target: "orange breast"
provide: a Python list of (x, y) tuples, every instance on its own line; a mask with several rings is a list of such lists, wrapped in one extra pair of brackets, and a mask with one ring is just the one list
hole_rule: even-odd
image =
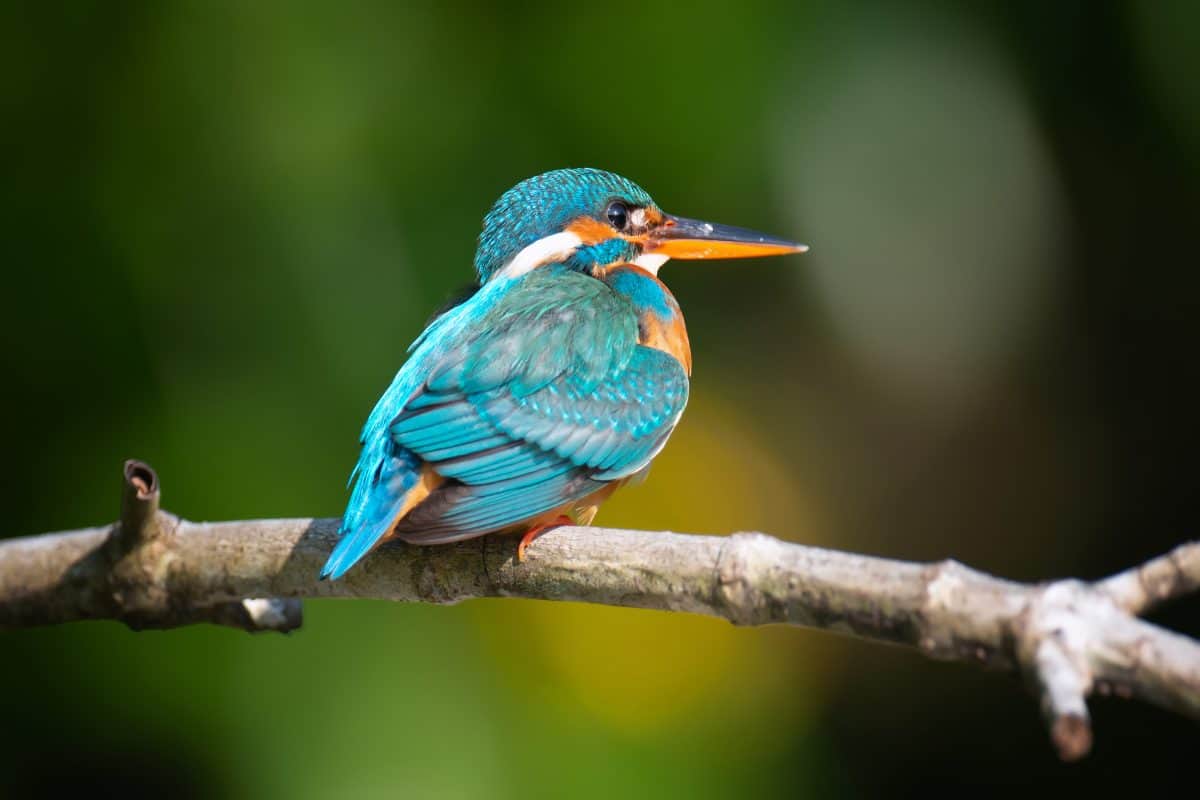
[(649, 312), (643, 314), (639, 324), (639, 343), (666, 352), (682, 364), (689, 377), (692, 371), (692, 356), (686, 328), (682, 314), (678, 313), (671, 318), (665, 320), (657, 315)]
[(659, 350), (672, 356), (682, 365), (690, 377), (692, 366), (692, 355), (682, 312), (677, 301), (666, 285), (651, 272), (631, 263), (620, 263), (601, 270), (597, 277), (606, 282), (619, 294), (631, 302), (638, 319), (639, 344)]

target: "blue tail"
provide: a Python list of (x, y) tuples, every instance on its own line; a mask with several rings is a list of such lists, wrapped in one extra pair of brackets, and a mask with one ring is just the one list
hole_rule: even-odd
[(365, 447), (355, 472), (356, 483), (340, 529), (342, 537), (332, 552), (320, 573), (320, 579), (338, 579), (360, 560), (387, 534), (402, 506), (406, 495), (418, 483), (421, 467), (419, 459), (409, 451), (389, 440), (381, 447)]
[[(337, 579), (359, 561), (387, 534), (404, 504), (406, 497), (421, 480), (422, 462), (415, 454), (395, 443), (390, 432), (391, 423), (424, 382), (449, 343), (455, 342), (457, 334), (471, 310), (473, 300), (449, 310), (432, 322), (409, 348), (411, 354), (371, 412), (360, 434), (362, 450), (351, 479), (354, 488), (341, 525), (341, 538), (320, 573), (320, 577)], [(487, 292), (486, 288), (474, 297), (480, 297)]]

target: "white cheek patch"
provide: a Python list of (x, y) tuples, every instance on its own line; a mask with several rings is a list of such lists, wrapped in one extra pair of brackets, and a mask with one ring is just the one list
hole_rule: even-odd
[[(644, 253), (633, 260), (633, 264), (656, 276), (659, 269), (670, 258), (665, 255), (653, 253)], [(630, 214), (631, 226), (636, 230), (643, 230), (647, 225), (646, 208), (635, 208)]]
[(496, 274), (497, 277), (514, 278), (523, 275), (544, 264), (565, 260), (582, 244), (581, 238), (573, 232), (563, 231), (540, 239), (525, 247)]
[(635, 265), (656, 276), (660, 267), (669, 260), (669, 256), (657, 253), (644, 253), (632, 261)]

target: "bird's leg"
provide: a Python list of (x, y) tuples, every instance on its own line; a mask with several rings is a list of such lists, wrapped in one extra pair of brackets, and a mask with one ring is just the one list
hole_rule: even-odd
[(534, 525), (524, 534), (518, 545), (517, 552), (517, 557), (519, 562), (524, 562), (526, 559), (526, 551), (528, 547), (538, 536), (551, 529), (564, 525), (572, 524), (573, 520), (568, 516), (564, 514), (560, 514), (550, 522)]

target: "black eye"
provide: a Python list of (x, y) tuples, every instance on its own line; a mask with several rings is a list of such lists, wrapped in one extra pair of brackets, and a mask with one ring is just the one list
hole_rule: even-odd
[(623, 202), (618, 200), (610, 203), (606, 209), (606, 213), (609, 223), (618, 231), (624, 230), (628, 222), (628, 206)]

